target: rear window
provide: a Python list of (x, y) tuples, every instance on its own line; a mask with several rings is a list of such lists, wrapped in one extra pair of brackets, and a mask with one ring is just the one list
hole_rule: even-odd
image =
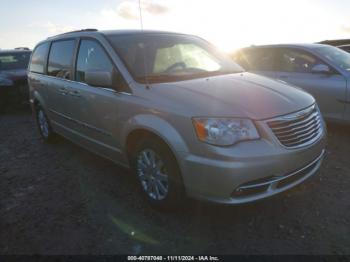
[(37, 47), (34, 51), (32, 57), (30, 67), (29, 69), (31, 72), (43, 74), (45, 72), (46, 60), (48, 50), (49, 46), (49, 43), (45, 43), (38, 46)]
[(71, 79), (72, 71), (72, 66), (73, 58), (75, 47), (75, 40), (65, 40), (63, 41), (53, 42), (50, 50), (48, 66), (48, 75), (60, 78)]
[(10, 70), (27, 69), (29, 61), (30, 56), (30, 52), (20, 52), (18, 53), (8, 53), (0, 54), (0, 70)]

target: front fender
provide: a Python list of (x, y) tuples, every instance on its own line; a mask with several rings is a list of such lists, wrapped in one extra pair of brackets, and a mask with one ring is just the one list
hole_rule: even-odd
[(40, 104), (40, 105), (45, 111), (46, 112), (48, 111), (47, 104), (46, 106), (45, 100), (42, 96), (38, 91), (34, 90), (32, 93), (32, 95), (30, 99), (30, 102), (33, 107), (36, 101)]
[(123, 146), (126, 150), (126, 144), (128, 135), (132, 132), (136, 130), (146, 130), (153, 133), (163, 139), (173, 151), (174, 153), (179, 152), (188, 152), (188, 148), (185, 142), (182, 137), (172, 125), (163, 119), (157, 116), (153, 115), (141, 114), (143, 115), (137, 115), (128, 120), (123, 129), (121, 133), (121, 141), (123, 141)]

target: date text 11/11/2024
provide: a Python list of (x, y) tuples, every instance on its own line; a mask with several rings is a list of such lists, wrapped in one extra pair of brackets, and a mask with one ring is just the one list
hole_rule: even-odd
[(217, 257), (213, 256), (128, 256), (128, 261), (219, 261), (221, 260)]

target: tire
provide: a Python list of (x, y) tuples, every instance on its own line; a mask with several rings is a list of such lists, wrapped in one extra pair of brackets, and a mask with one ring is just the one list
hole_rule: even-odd
[(56, 134), (54, 133), (50, 123), (49, 119), (46, 114), (42, 107), (39, 105), (38, 105), (35, 110), (36, 120), (37, 125), (41, 136), (45, 142), (50, 143), (54, 142), (56, 137)]
[(145, 137), (138, 142), (131, 156), (132, 168), (142, 193), (154, 208), (165, 211), (168, 210), (173, 210), (183, 206), (183, 202), (185, 199), (185, 191), (180, 170), (174, 156), (168, 147), (159, 139), (152, 137)]

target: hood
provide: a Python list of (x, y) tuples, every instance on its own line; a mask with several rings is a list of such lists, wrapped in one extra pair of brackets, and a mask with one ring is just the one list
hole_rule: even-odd
[(163, 109), (175, 110), (179, 113), (193, 116), (224, 117), (244, 117), (257, 120), (267, 119), (301, 110), (312, 105), (315, 101), (313, 97), (300, 89), (288, 85), (284, 83), (261, 76), (250, 73), (240, 73), (185, 81), (170, 83), (154, 84), (150, 90), (157, 100), (156, 104), (160, 104)]

